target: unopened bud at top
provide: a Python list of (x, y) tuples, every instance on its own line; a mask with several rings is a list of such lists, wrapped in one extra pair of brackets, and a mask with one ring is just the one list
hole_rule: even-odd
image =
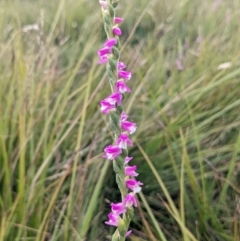
[(106, 1), (100, 0), (99, 0), (99, 4), (104, 8), (107, 8), (108, 7), (108, 3)]

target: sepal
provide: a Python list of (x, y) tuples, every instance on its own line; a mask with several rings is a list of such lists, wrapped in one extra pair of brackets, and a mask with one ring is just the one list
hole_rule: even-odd
[(104, 20), (105, 23), (109, 26), (111, 22), (110, 16), (108, 14), (104, 14), (103, 16)]
[(115, 59), (111, 58), (108, 59), (110, 67), (115, 70), (117, 69), (117, 61)]
[(114, 58), (118, 60), (120, 56), (120, 53), (118, 49), (114, 46), (113, 48), (112, 46), (112, 50), (114, 57)]
[(126, 188), (123, 184), (123, 180), (122, 182), (123, 176), (121, 178), (121, 175), (117, 174), (116, 175), (116, 180), (118, 187), (119, 188), (121, 193), (125, 195), (126, 195)]
[(107, 67), (107, 74), (110, 79), (113, 80), (115, 79), (115, 76), (113, 71), (110, 66), (109, 64)]
[(120, 236), (120, 237), (124, 237), (124, 239), (127, 231), (126, 225), (122, 218), (119, 216), (118, 219), (118, 228)]
[(113, 2), (112, 5), (114, 9), (116, 9), (118, 5), (118, 0), (117, 2)]
[(109, 24), (108, 26), (105, 22), (104, 27), (105, 31), (108, 37), (111, 32), (111, 28), (110, 30)]
[(110, 241), (119, 241), (119, 235), (118, 228), (114, 233), (112, 237), (112, 240)]
[(133, 207), (129, 207), (131, 208), (128, 208), (128, 210), (126, 214), (126, 218), (130, 221), (133, 217), (134, 215), (134, 211)]

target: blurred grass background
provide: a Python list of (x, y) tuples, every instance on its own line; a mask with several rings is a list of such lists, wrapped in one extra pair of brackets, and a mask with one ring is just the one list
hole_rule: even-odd
[[(240, 136), (239, 132), (240, 118), (240, 51), (240, 27), (239, 23), (240, 5), (238, 0), (225, 1), (217, 0), (169, 0), (133, 1), (121, 0), (117, 11), (119, 16), (124, 16), (122, 43), (122, 59), (133, 73), (133, 78), (129, 84), (133, 91), (125, 100), (125, 108), (133, 121), (138, 123), (138, 130), (134, 136), (134, 147), (129, 150), (139, 168), (139, 179), (145, 184), (142, 193), (138, 196), (139, 206), (131, 225), (133, 233), (128, 239), (132, 241), (239, 241), (240, 190)], [(105, 225), (110, 202), (119, 200), (119, 194), (110, 162), (103, 160), (102, 149), (111, 142), (111, 133), (108, 127), (108, 119), (99, 112), (99, 103), (110, 91), (104, 67), (97, 65), (97, 51), (105, 40), (101, 12), (98, 1), (77, 0), (1, 0), (0, 5), (0, 201), (0, 241), (84, 241), (108, 241), (113, 230)]]

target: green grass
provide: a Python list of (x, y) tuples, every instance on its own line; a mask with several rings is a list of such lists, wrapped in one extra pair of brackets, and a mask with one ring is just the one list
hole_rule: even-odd
[[(133, 91), (126, 99), (124, 105), (132, 120), (138, 123), (138, 129), (133, 139), (135, 145), (130, 151), (134, 163), (139, 166), (139, 178), (145, 184), (138, 198), (140, 204), (130, 225), (134, 232), (128, 239), (134, 241), (240, 241), (239, 219), (240, 215), (239, 207), (240, 189), (239, 172), (240, 154), (240, 114), (239, 25), (240, 1), (223, 1), (214, 11), (213, 6), (214, 0), (156, 1), (124, 1), (119, 3), (118, 16), (124, 16), (122, 43), (122, 58), (134, 75), (129, 84)], [(109, 209), (109, 202), (118, 200), (119, 195), (111, 165), (102, 158), (102, 150), (112, 139), (107, 118), (99, 112), (99, 103), (110, 91), (104, 67), (97, 65), (97, 51), (105, 40), (100, 8), (97, 1), (38, 0), (34, 1), (6, 0), (0, 2), (0, 199), (0, 241), (32, 240), (37, 241), (97, 241), (110, 240), (112, 229), (104, 225)], [(38, 30), (22, 31), (28, 24), (38, 24)], [(218, 68), (221, 64), (230, 62), (231, 66), (224, 69)], [(177, 69), (176, 60), (182, 61), (183, 70)]]

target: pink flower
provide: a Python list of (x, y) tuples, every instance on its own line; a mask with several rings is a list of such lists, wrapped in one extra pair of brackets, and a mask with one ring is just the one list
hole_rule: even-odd
[(108, 59), (106, 55), (102, 55), (104, 56), (101, 56), (100, 61), (99, 59), (98, 64), (106, 64), (108, 61)]
[(119, 80), (121, 81), (117, 81), (115, 87), (115, 91), (118, 91), (122, 93), (129, 92), (131, 92), (131, 89), (124, 83), (126, 82)]
[(123, 111), (121, 115), (121, 121), (123, 121), (127, 120), (128, 117), (124, 111)]
[(130, 133), (131, 134), (133, 134), (136, 130), (137, 128), (136, 123), (135, 123), (128, 121), (121, 121), (121, 128), (126, 131)]
[(111, 47), (117, 44), (117, 39), (115, 38), (111, 38), (107, 40), (104, 44), (105, 47)]
[(117, 203), (115, 204), (113, 203), (111, 204), (112, 212), (118, 214), (118, 215), (122, 214), (126, 212), (126, 209), (124, 203)]
[(131, 146), (133, 145), (127, 134), (123, 134), (125, 133), (122, 134), (118, 137), (117, 142), (118, 147), (123, 149), (127, 149), (127, 145)]
[(119, 70), (127, 68), (126, 67), (126, 65), (122, 62), (121, 61), (117, 63), (119, 64), (117, 66)]
[(105, 47), (101, 49), (98, 51), (98, 54), (100, 57), (105, 55), (108, 54), (112, 53), (112, 48), (108, 47)]
[(108, 145), (110, 146), (107, 146), (104, 150), (105, 153), (103, 157), (109, 159), (109, 160), (113, 160), (122, 153), (121, 147), (120, 149), (118, 146)]
[(104, 8), (107, 8), (108, 7), (108, 3), (105, 1), (99, 0), (99, 4)]
[(112, 31), (114, 35), (120, 36), (121, 34), (122, 36), (122, 32), (120, 28), (118, 27), (113, 27)]
[(111, 104), (111, 105), (115, 105), (117, 103), (119, 105), (121, 105), (122, 101), (122, 94), (118, 92), (116, 92), (112, 94), (105, 99), (105, 100)]
[(117, 228), (118, 224), (118, 216), (120, 215), (112, 213), (111, 213), (110, 212), (108, 216), (109, 220), (109, 221), (104, 222), (108, 225), (112, 226), (116, 226)]
[(109, 101), (105, 100), (101, 100), (103, 101), (100, 101), (101, 108), (101, 112), (107, 114), (111, 111), (114, 110), (116, 110), (116, 108), (114, 104), (109, 103)]
[(115, 17), (114, 19), (114, 23), (117, 24), (118, 24), (122, 23), (124, 19), (120, 17)]
[(134, 193), (130, 193), (128, 194), (127, 194), (123, 201), (123, 202), (125, 206), (125, 207), (129, 208), (133, 206), (137, 207), (137, 203), (136, 199), (134, 195)]
[(121, 78), (128, 80), (130, 80), (131, 76), (131, 72), (127, 71), (120, 70), (119, 72), (118, 70), (118, 77)]
[[(128, 230), (130, 231), (127, 231), (125, 237), (129, 236), (132, 232), (132, 230)], [(118, 237), (120, 237), (119, 231), (118, 233)]]
[(135, 172), (137, 168), (136, 164), (135, 166), (126, 166), (125, 169), (125, 175), (128, 176), (137, 176), (140, 175), (136, 172)]
[(126, 164), (132, 160), (134, 158), (132, 157), (126, 157), (125, 160), (125, 164)]
[(126, 186), (135, 193), (137, 193), (141, 191), (141, 187), (140, 186), (144, 184), (139, 181), (137, 181), (133, 179), (130, 179), (126, 181)]

